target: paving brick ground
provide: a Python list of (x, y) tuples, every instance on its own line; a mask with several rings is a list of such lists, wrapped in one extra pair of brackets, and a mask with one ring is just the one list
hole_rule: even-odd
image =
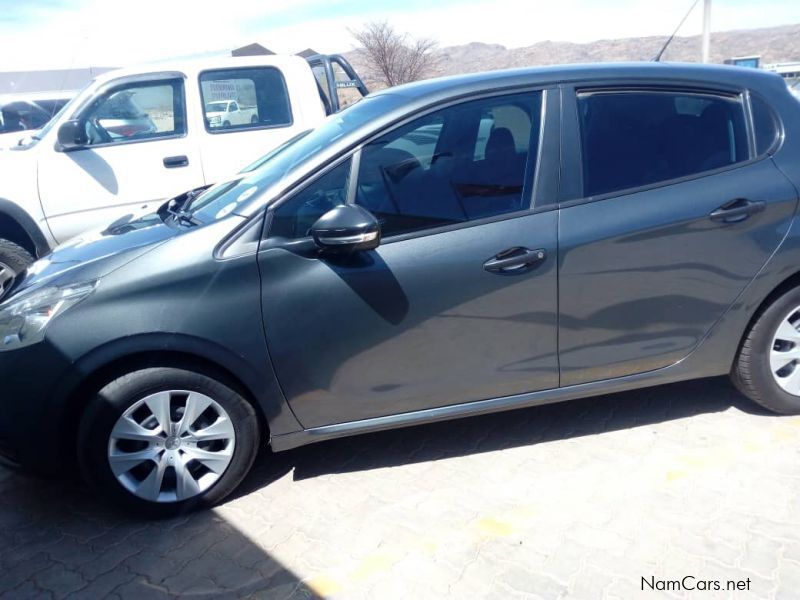
[[(155, 523), (132, 519), (103, 504), (79, 483), (39, 481), (0, 470), (0, 593), (3, 597), (110, 598), (210, 597), (312, 598), (316, 597), (425, 599), (430, 598), (800, 598), (800, 418), (767, 416), (742, 399), (724, 379), (714, 379), (330, 442), (262, 458), (237, 497), (212, 511)], [(642, 577), (671, 581), (689, 575), (708, 580), (750, 580), (748, 592), (642, 592)]]

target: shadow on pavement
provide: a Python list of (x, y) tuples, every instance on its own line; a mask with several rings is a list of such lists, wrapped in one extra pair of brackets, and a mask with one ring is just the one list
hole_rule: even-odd
[(20, 476), (0, 468), (0, 598), (148, 598), (188, 597), (197, 598), (316, 598), (320, 597), (293, 573), (252, 540), (255, 534), (268, 532), (257, 530), (242, 532), (215, 509), (166, 520), (149, 521), (120, 514), (78, 482), (48, 481)]

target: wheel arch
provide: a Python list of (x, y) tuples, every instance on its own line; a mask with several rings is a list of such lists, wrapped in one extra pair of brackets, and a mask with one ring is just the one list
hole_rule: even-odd
[(32, 217), (19, 205), (5, 198), (0, 198), (0, 236), (13, 242), (24, 248), (34, 256), (38, 258), (48, 254), (51, 249), (47, 239)]
[(269, 382), (266, 374), (259, 375), (228, 351), (213, 344), (174, 334), (159, 334), (124, 339), (117, 343), (99, 347), (76, 363), (69, 378), (59, 386), (62, 391), (55, 396), (61, 398), (60, 447), (71, 460), (75, 455), (75, 447), (80, 420), (93, 395), (109, 382), (132, 370), (156, 367), (170, 367), (198, 371), (217, 379), (234, 389), (254, 407), (264, 439), (269, 440), (271, 434), (302, 428), (288, 408), (276, 382)]
[(741, 333), (737, 347), (737, 356), (742, 344), (751, 330), (753, 326), (760, 317), (775, 300), (790, 290), (800, 286), (800, 269), (792, 274), (786, 277), (779, 283), (764, 297), (750, 317), (744, 329)]

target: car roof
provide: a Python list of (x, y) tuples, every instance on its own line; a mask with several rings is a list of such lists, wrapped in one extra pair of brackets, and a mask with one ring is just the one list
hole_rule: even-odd
[(691, 63), (635, 62), (631, 63), (606, 63), (559, 65), (502, 70), (444, 77), (416, 82), (379, 91), (372, 95), (394, 94), (405, 97), (409, 100), (427, 98), (443, 95), (450, 96), (477, 92), (483, 89), (490, 90), (532, 85), (543, 85), (563, 83), (637, 81), (654, 83), (675, 81), (694, 82), (698, 84), (743, 87), (758, 87), (785, 84), (779, 75), (763, 70), (726, 65), (712, 65)]

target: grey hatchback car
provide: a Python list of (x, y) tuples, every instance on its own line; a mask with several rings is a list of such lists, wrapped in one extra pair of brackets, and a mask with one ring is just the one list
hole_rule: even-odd
[(65, 244), (20, 274), (6, 272), (0, 316), (0, 453), (9, 464), (48, 473), (73, 459), (87, 480), (120, 503), (158, 513), (207, 506), (221, 500), (241, 482), (262, 446), (277, 451), (341, 436), (729, 373), (743, 393), (776, 413), (800, 413), (800, 231), (795, 219), (800, 181), (800, 106), (779, 77), (754, 70), (726, 67), (635, 64), (515, 70), (428, 81), (378, 92), (302, 134), (228, 181), (174, 198), (153, 214), (128, 217)]

